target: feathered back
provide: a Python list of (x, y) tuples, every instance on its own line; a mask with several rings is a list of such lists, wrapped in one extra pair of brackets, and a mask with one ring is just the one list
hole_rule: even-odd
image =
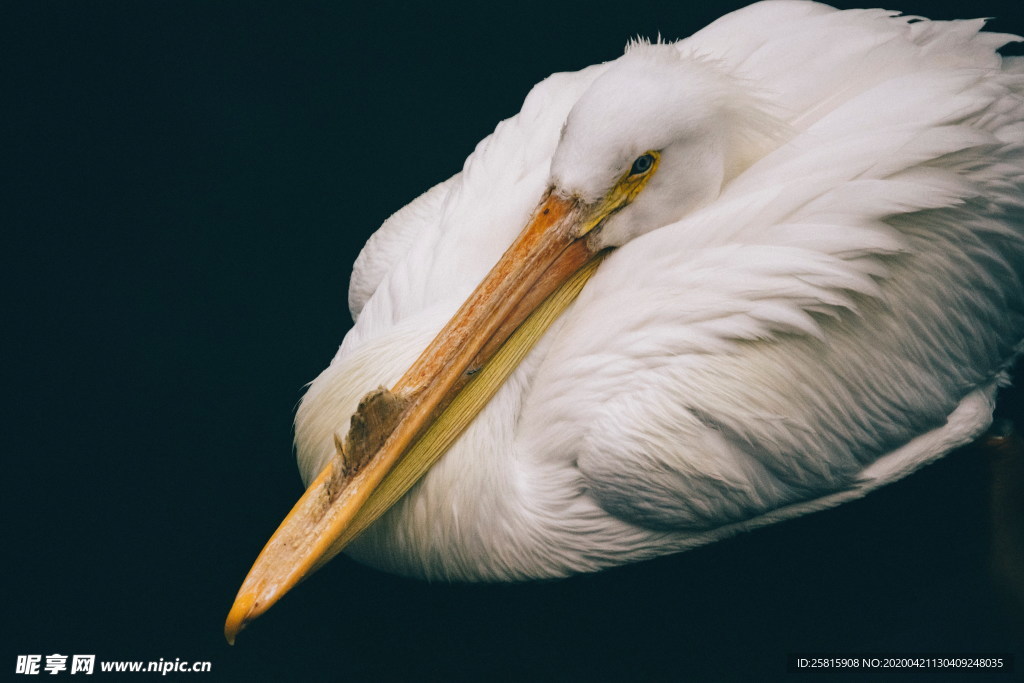
[[(592, 492), (612, 514), (659, 528), (709, 529), (852, 485), (864, 467), (921, 434), (940, 427), (966, 395), (997, 380), (1013, 356), (1024, 329), (1024, 222), (1022, 218), (1024, 83), (1018, 73), (1002, 71), (994, 48), (1011, 37), (979, 33), (982, 22), (920, 22), (881, 11), (838, 12), (810, 2), (765, 2), (734, 13), (676, 46), (680, 52), (711, 60), (757, 88), (792, 132), (789, 140), (725, 186), (719, 199), (701, 211), (628, 243), (610, 258), (586, 290), (539, 372), (522, 428), (540, 444), (558, 440), (548, 453), (573, 452)], [(559, 402), (571, 390), (576, 400)]]

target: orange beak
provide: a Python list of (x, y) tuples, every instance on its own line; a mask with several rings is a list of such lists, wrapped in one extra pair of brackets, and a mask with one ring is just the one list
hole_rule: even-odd
[[(590, 234), (608, 213), (574, 199), (563, 199), (549, 191), (520, 235), (448, 323), (393, 388), (373, 391), (361, 401), (344, 442), (336, 441), (337, 454), (305, 492), (264, 547), (242, 585), (225, 623), (225, 635), (230, 644), (245, 625), (265, 612), (290, 589), (337, 554), (389, 506), (367, 504), (375, 490), (479, 370), (487, 364), (535, 308), (593, 259), (599, 249)], [(401, 491), (407, 490), (415, 481), (414, 477)]]

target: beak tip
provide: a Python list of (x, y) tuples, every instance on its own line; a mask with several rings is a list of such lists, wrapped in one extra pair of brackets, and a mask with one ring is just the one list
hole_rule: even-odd
[(254, 596), (248, 592), (238, 594), (226, 619), (224, 629), (224, 634), (228, 644), (233, 646), (239, 632), (245, 628), (251, 617), (255, 603)]

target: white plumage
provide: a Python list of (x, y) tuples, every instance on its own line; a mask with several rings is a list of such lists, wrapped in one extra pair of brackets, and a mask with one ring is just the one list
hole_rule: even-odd
[(730, 14), (678, 44), (632, 44), (620, 60), (545, 79), (530, 92), (521, 111), (479, 144), (460, 172), (391, 217), (371, 239), (356, 262), (348, 299), (356, 322), (329, 368), (313, 382), (295, 418), (298, 460), (307, 484), (334, 454), (334, 441), (367, 390), (396, 382), (512, 242), (548, 188), (589, 201), (600, 198), (645, 150), (660, 150), (660, 167), (636, 200), (606, 221), (596, 238), (614, 249), (575, 303), (552, 327), (446, 455), (405, 497), (350, 546), (349, 553), (367, 564), (408, 575), (459, 580), (514, 580), (568, 575), (686, 549), (735, 532), (836, 504), (900, 477), (979, 435), (990, 422), (994, 394), (1024, 337), (1024, 62), (995, 54), (1012, 36), (980, 32), (983, 21), (931, 22), (880, 10), (841, 11), (801, 0), (769, 0)]

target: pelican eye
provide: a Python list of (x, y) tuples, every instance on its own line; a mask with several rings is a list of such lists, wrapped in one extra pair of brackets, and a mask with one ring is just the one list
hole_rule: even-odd
[(648, 153), (637, 158), (633, 163), (629, 175), (637, 175), (645, 173), (651, 168), (654, 162), (654, 158), (652, 154)]

